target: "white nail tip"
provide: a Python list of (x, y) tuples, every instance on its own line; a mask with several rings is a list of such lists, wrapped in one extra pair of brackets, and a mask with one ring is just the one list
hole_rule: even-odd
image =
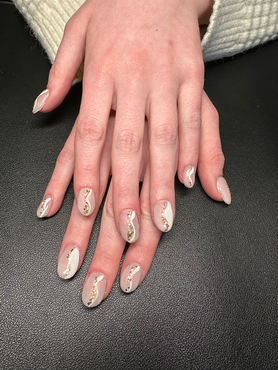
[(37, 210), (37, 217), (42, 218), (47, 216), (51, 207), (53, 200), (51, 197), (46, 197), (40, 204)]
[(154, 220), (157, 227), (160, 231), (167, 232), (172, 228), (173, 222), (173, 213), (172, 209), (171, 204), (170, 202), (165, 200), (166, 201), (161, 201), (156, 204), (154, 208)]
[(195, 167), (193, 166), (187, 166), (184, 171), (183, 178), (184, 185), (188, 188), (192, 188), (194, 186), (195, 180)]
[(134, 291), (138, 286), (140, 281), (141, 273), (141, 269), (139, 265), (135, 263), (127, 266), (124, 271), (121, 277), (120, 284), (122, 290), (126, 293), (130, 293)]
[(103, 299), (106, 287), (106, 279), (104, 275), (99, 273), (95, 273), (97, 274), (92, 273), (86, 281), (82, 292), (82, 300), (84, 305), (90, 308), (97, 306)]
[(77, 201), (77, 205), (80, 213), (85, 216), (88, 216), (92, 214), (95, 208), (95, 198), (93, 190), (89, 188), (84, 188), (80, 190)]
[(219, 177), (217, 180), (217, 189), (221, 196), (224, 202), (229, 205), (230, 203), (231, 205), (231, 193), (227, 183), (224, 177)]
[(74, 246), (68, 246), (64, 251), (61, 256), (58, 263), (58, 274), (61, 278), (65, 279), (69, 279), (74, 276), (78, 268), (79, 262), (79, 251), (78, 247)]
[(47, 98), (48, 98), (49, 94), (49, 90), (47, 89), (43, 91), (36, 99), (33, 106), (33, 112), (34, 114), (40, 111), (43, 107)]

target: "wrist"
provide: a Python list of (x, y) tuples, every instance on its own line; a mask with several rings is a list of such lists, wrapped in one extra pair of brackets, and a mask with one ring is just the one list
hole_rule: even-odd
[(199, 1), (198, 18), (199, 24), (200, 26), (209, 24), (209, 20), (212, 13), (213, 8), (214, 0), (201, 0)]

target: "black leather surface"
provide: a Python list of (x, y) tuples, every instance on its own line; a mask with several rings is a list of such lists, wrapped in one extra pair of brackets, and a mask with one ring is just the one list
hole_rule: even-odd
[(211, 200), (203, 191), (198, 180), (193, 190), (186, 190), (180, 183), (176, 185), (177, 208), (174, 226), (170, 233), (162, 237), (149, 274), (140, 287), (131, 295), (122, 294), (117, 280), (109, 297), (96, 309), (89, 310), (81, 303), (81, 287), (96, 245), (100, 223), (98, 216), (83, 266), (71, 281), (61, 281), (56, 272), (56, 260), (60, 244), (68, 221), (73, 200), (73, 188), (69, 188), (61, 209), (56, 216), (45, 220), (36, 219), (36, 210), (52, 172), (56, 158), (70, 131), (78, 111), (82, 86), (75, 86), (61, 106), (52, 113), (32, 115), (31, 111), (34, 98), (45, 88), (50, 64), (13, 5), (1, 4), (0, 9), (0, 204), (0, 274), (1, 330), (0, 369), (264, 369), (278, 369), (278, 311), (277, 307), (278, 269), (277, 193), (278, 177), (278, 40), (235, 58), (210, 64), (206, 72), (206, 90), (220, 114), (222, 143), (226, 158), (225, 175), (232, 192), (232, 203), (229, 207)]

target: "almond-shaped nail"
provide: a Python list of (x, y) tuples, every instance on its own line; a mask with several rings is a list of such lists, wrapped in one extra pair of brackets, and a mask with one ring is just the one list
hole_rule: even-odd
[(120, 283), (121, 288), (124, 292), (129, 293), (133, 292), (138, 286), (140, 281), (141, 273), (141, 269), (139, 264), (133, 263), (134, 264), (129, 264), (125, 269), (121, 276)]
[(231, 193), (227, 183), (224, 177), (219, 177), (217, 180), (217, 189), (221, 196), (224, 202), (229, 205), (230, 203), (231, 205)]
[(40, 204), (37, 210), (37, 217), (42, 218), (47, 216), (49, 212), (53, 202), (53, 198), (49, 196), (47, 197), (45, 197)]
[(58, 267), (57, 271), (59, 276), (63, 279), (69, 279), (74, 276), (78, 268), (79, 262), (79, 255), (80, 255), (78, 247), (75, 245), (68, 245), (63, 252), (59, 259), (58, 263)]
[(33, 106), (33, 112), (34, 114), (40, 111), (43, 107), (47, 98), (48, 98), (49, 94), (49, 90), (47, 89), (43, 91), (36, 99)]
[(130, 243), (134, 242), (138, 239), (139, 235), (139, 222), (135, 211), (131, 209), (127, 209), (122, 212), (120, 216), (119, 221), (120, 231), (123, 238), (125, 240)]
[(84, 285), (82, 293), (82, 300), (85, 306), (89, 307), (90, 308), (97, 306), (103, 299), (106, 287), (106, 279), (104, 275), (100, 273), (91, 273), (89, 277), (87, 279)]
[(194, 186), (195, 180), (195, 167), (190, 165), (186, 167), (183, 174), (183, 181), (184, 185), (188, 188), (192, 188)]
[(154, 220), (155, 224), (159, 230), (163, 232), (167, 232), (172, 228), (173, 222), (173, 214), (172, 207), (170, 202), (166, 200), (162, 200), (157, 203), (154, 208)]
[(77, 201), (77, 205), (80, 213), (85, 216), (88, 216), (92, 214), (95, 208), (95, 196), (93, 190), (89, 188), (84, 188), (80, 190)]

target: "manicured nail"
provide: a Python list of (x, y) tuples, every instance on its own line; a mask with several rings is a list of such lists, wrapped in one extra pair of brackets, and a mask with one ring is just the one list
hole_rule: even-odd
[(136, 214), (134, 210), (128, 209), (122, 212), (120, 216), (119, 223), (121, 235), (122, 235), (123, 239), (130, 243), (134, 242), (138, 239), (139, 235), (139, 222)]
[(47, 197), (43, 199), (39, 206), (37, 210), (37, 217), (42, 218), (47, 216), (50, 210), (51, 206), (53, 202), (53, 198), (51, 197)]
[(229, 205), (230, 203), (231, 205), (231, 193), (227, 183), (224, 177), (219, 177), (217, 180), (217, 189), (221, 196), (224, 202)]
[(34, 114), (40, 111), (43, 107), (47, 98), (48, 98), (49, 94), (49, 90), (47, 89), (43, 91), (36, 99), (33, 106), (33, 112)]
[(82, 293), (82, 300), (85, 306), (89, 307), (90, 308), (97, 306), (102, 300), (105, 292), (106, 286), (106, 279), (104, 275), (100, 273), (92, 273), (85, 282)]
[(93, 190), (89, 188), (84, 188), (80, 190), (77, 201), (77, 205), (79, 210), (82, 215), (87, 216), (91, 215), (93, 212), (95, 208), (95, 196)]
[(141, 269), (139, 265), (135, 263), (134, 263), (127, 266), (121, 276), (120, 283), (121, 288), (124, 292), (129, 293), (130, 293), (135, 290), (138, 286), (140, 281), (141, 273)]
[(184, 185), (188, 188), (192, 188), (194, 186), (195, 180), (195, 167), (190, 165), (186, 167), (183, 174), (183, 179)]
[(59, 259), (58, 263), (58, 267), (57, 271), (59, 276), (63, 279), (69, 279), (74, 276), (78, 268), (79, 262), (79, 250), (77, 246), (75, 245), (68, 245), (63, 252)]
[(154, 221), (157, 227), (160, 231), (167, 232), (172, 228), (173, 222), (173, 213), (172, 209), (171, 204), (170, 202), (166, 200), (162, 200), (157, 203), (154, 208)]

